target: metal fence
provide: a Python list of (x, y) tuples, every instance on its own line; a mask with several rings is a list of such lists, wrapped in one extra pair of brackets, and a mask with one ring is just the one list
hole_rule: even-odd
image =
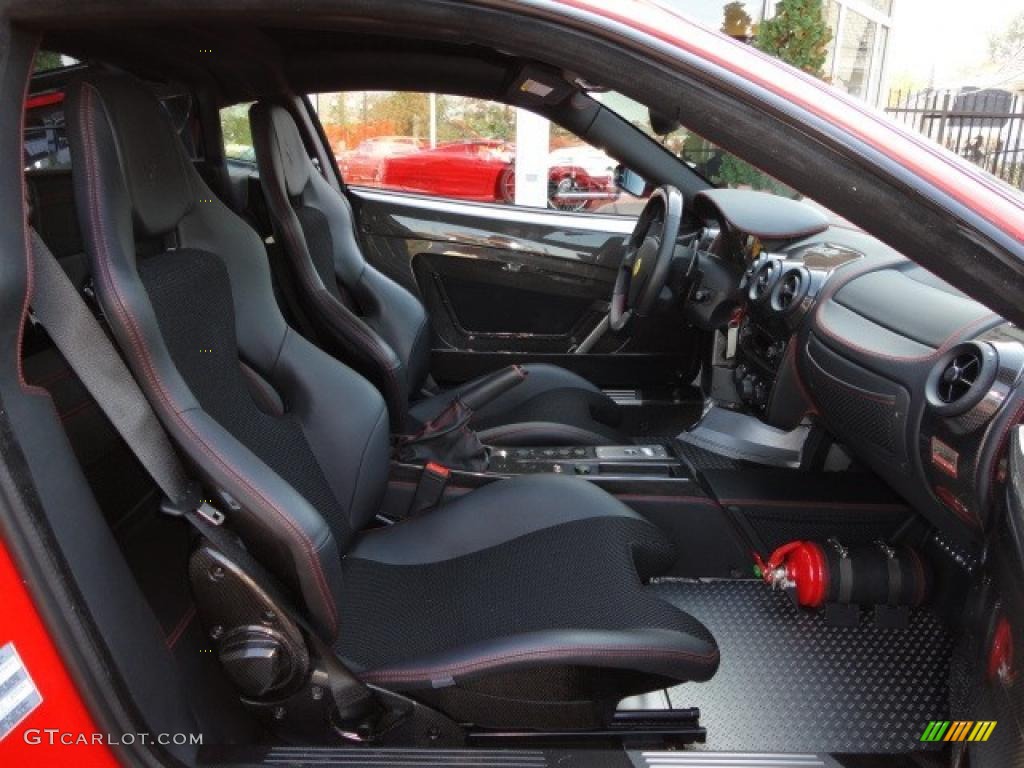
[(977, 90), (929, 90), (916, 92), (890, 91), (885, 111), (895, 119), (909, 126), (1017, 188), (1024, 189), (1024, 94), (995, 89)]

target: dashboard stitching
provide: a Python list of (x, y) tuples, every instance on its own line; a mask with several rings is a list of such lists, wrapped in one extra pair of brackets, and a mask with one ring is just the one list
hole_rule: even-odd
[(905, 362), (921, 362), (934, 360), (946, 351), (951, 345), (968, 331), (982, 325), (986, 322), (1000, 320), (1000, 316), (990, 312), (979, 317), (954, 331), (941, 342), (938, 348), (930, 354), (913, 356), (893, 355), (874, 351), (861, 346), (840, 336), (832, 331), (822, 322), (821, 313), (825, 303), (832, 299), (841, 288), (859, 277), (868, 273), (898, 266), (904, 263), (902, 259), (894, 259), (886, 262), (864, 264), (860, 269), (856, 269), (834, 282), (828, 281), (819, 297), (813, 312), (813, 327), (817, 328), (835, 340), (867, 356)]
[(822, 321), (820, 316), (822, 303), (815, 312), (815, 328), (823, 332), (837, 342), (847, 347), (870, 357), (905, 362), (924, 362), (936, 359), (948, 350), (950, 346), (970, 330), (974, 330), (988, 322), (1000, 320), (1000, 316), (990, 312), (980, 316), (963, 326), (956, 329), (931, 353), (923, 355), (898, 355), (885, 353), (870, 349), (843, 337), (828, 328)]

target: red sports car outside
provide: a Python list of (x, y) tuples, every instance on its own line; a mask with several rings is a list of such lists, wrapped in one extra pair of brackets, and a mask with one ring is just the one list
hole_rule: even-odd
[[(433, 148), (387, 157), (380, 162), (380, 175), (371, 180), (375, 185), (397, 190), (481, 202), (513, 203), (515, 198), (515, 145), (500, 140), (473, 139), (445, 143)], [(585, 146), (572, 146), (551, 151), (548, 161), (548, 197), (550, 207), (571, 211), (591, 210), (619, 195), (613, 181), (615, 162), (604, 153)], [(346, 179), (351, 183), (360, 183), (360, 178), (349, 173)]]
[(424, 148), (425, 144), (421, 139), (407, 136), (380, 136), (363, 140), (351, 151), (338, 154), (337, 158), (340, 169), (349, 183), (377, 185), (381, 183), (384, 164), (390, 158), (416, 153)]

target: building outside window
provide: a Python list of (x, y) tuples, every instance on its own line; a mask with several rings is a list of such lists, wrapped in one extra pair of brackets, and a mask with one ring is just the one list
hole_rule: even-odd
[[(825, 13), (833, 34), (825, 67), (825, 78), (834, 85), (852, 95), (873, 104), (883, 103), (887, 51), (891, 36), (894, 0), (825, 0)], [(714, 29), (718, 29), (735, 38), (748, 41), (752, 39), (757, 24), (774, 14), (777, 0), (661, 0), (665, 4)]]
[(852, 95), (874, 104), (884, 101), (884, 88), (887, 51), (891, 35), (893, 0), (827, 0), (826, 12), (833, 34), (825, 67), (825, 74), (832, 84)]

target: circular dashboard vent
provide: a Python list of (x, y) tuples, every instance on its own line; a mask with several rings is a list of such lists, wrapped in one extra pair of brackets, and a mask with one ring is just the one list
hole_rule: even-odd
[(991, 345), (975, 342), (958, 345), (945, 354), (933, 368), (926, 385), (927, 397), (933, 409), (943, 415), (956, 415), (965, 412), (980, 402), (993, 383), (997, 372), (997, 354)]
[(777, 259), (765, 259), (756, 266), (751, 276), (748, 297), (751, 302), (758, 302), (763, 301), (768, 298), (777, 281), (782, 270), (782, 263)]
[(807, 293), (810, 281), (808, 272), (800, 267), (792, 267), (782, 272), (777, 281), (771, 296), (771, 306), (774, 311), (782, 313), (787, 313), (796, 309)]
[(980, 377), (982, 365), (981, 356), (972, 350), (957, 356), (947, 364), (940, 375), (937, 388), (937, 395), (939, 400), (946, 404), (951, 404), (963, 398)]

